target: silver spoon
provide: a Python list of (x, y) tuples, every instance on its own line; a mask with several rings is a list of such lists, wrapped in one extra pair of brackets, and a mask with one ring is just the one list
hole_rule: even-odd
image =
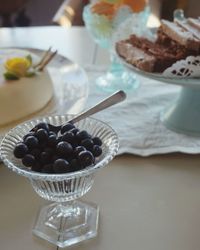
[[(126, 95), (124, 91), (120, 90), (121, 91), (118, 91), (106, 98), (105, 99), (94, 106), (79, 114), (71, 119), (72, 120), (67, 121), (67, 123), (75, 123), (98, 112), (103, 110), (126, 99)], [(61, 129), (61, 127), (65, 125), (66, 124), (64, 124), (57, 126), (50, 124), (48, 124), (50, 130), (56, 132), (54, 133), (58, 133)], [(31, 130), (34, 131), (34, 128)]]

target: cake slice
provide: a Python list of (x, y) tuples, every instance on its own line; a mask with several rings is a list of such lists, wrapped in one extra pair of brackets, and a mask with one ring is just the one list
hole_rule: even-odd
[(188, 22), (190, 25), (194, 27), (200, 32), (200, 19), (199, 18), (197, 19), (192, 18), (188, 18)]
[(189, 32), (200, 41), (200, 21), (199, 21), (196, 19), (195, 19), (189, 18), (191, 19), (179, 20), (175, 20), (176, 25), (177, 24), (184, 29)]
[(191, 31), (186, 29), (174, 22), (171, 22), (166, 20), (162, 20), (161, 23), (161, 28), (165, 34), (173, 40), (180, 44), (188, 49), (198, 51), (200, 50), (200, 39), (197, 38)]
[(119, 55), (123, 58), (124, 58), (126, 62), (131, 64), (139, 69), (149, 72), (153, 72), (155, 67), (156, 62), (156, 58), (153, 56), (149, 55), (144, 51), (143, 50), (138, 48), (127, 41), (128, 42), (122, 41), (121, 41), (116, 44), (116, 50)]
[(116, 44), (116, 49), (117, 53), (129, 63), (141, 70), (148, 72), (163, 72), (166, 68), (170, 66), (178, 60), (184, 59), (186, 57), (190, 54), (188, 50), (182, 46), (171, 40), (167, 37), (160, 31), (160, 35), (156, 42), (152, 42), (144, 38), (140, 38), (135, 35), (131, 35), (129, 39), (121, 41)]

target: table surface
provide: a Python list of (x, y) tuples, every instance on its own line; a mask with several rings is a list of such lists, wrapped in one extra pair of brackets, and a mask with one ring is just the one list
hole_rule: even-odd
[[(199, 214), (200, 208), (200, 155), (168, 154), (143, 158), (138, 156), (130, 155), (117, 156), (107, 167), (97, 173), (92, 189), (82, 199), (92, 201), (100, 205), (100, 216), (98, 236), (92, 239), (72, 247), (72, 249), (80, 250), (119, 250), (123, 249), (146, 250), (196, 250), (200, 248), (200, 218)], [(0, 215), (0, 250), (7, 250), (33, 250), (58, 249), (57, 247), (32, 235), (31, 231), (38, 209), (46, 202), (36, 194), (26, 179), (10, 171), (1, 164), (0, 169), (0, 196), (1, 200)], [(31, 28), (0, 28), (0, 47), (27, 47), (45, 49), (50, 46), (57, 48), (60, 53), (82, 66), (89, 64), (105, 65), (109, 63), (108, 54), (105, 50), (97, 48), (85, 29), (80, 27), (67, 28), (55, 27), (35, 27)]]

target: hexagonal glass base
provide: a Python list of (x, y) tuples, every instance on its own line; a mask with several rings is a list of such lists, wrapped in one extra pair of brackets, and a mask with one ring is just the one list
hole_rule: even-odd
[(87, 203), (80, 201), (72, 201), (65, 203), (55, 203), (42, 207), (38, 215), (35, 225), (33, 229), (33, 233), (38, 236), (60, 247), (67, 247), (93, 237), (97, 235), (98, 222), (99, 212), (99, 207), (95, 204), (91, 203)]

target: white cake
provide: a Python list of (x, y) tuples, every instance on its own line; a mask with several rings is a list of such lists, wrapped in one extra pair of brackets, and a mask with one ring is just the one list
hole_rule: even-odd
[(4, 49), (0, 51), (0, 126), (2, 126), (26, 117), (40, 110), (46, 106), (51, 99), (53, 95), (53, 86), (48, 70), (44, 69), (42, 72), (38, 72), (35, 76), (29, 77), (22, 77), (17, 80), (5, 80), (4, 76), (5, 70), (4, 64), (9, 58), (18, 57), (24, 57), (30, 54), (34, 61), (39, 61), (39, 58), (28, 51), (22, 50)]

